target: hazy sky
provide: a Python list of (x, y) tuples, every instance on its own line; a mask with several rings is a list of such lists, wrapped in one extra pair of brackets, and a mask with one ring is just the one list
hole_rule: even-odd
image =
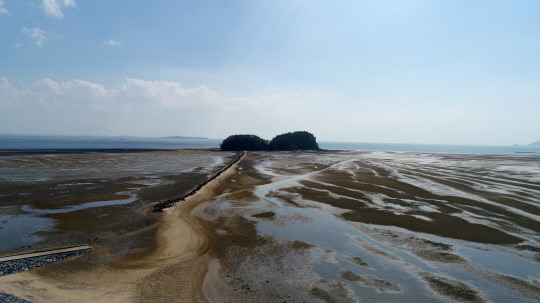
[(540, 139), (540, 1), (344, 1), (288, 0), (274, 1), (82, 0), (0, 0), (0, 133), (31, 134), (171, 136), (178, 135), (222, 138), (234, 133), (253, 133), (268, 139), (279, 133), (306, 129), (323, 141), (473, 144), (526, 144)]

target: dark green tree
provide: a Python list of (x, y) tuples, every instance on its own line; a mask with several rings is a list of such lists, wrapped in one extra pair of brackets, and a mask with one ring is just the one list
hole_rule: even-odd
[(270, 141), (269, 146), (269, 150), (284, 150), (288, 151), (295, 150), (319, 150), (319, 147), (317, 143), (314, 135), (306, 131), (297, 131), (291, 133), (291, 132), (279, 135), (275, 137)]
[(226, 151), (259, 151), (266, 150), (268, 146), (268, 142), (265, 140), (255, 135), (231, 135), (224, 140), (220, 145), (221, 150)]

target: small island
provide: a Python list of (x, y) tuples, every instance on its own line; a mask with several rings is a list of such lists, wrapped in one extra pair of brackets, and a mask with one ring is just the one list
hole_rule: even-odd
[(306, 131), (297, 131), (278, 135), (269, 141), (263, 139), (255, 135), (248, 134), (232, 135), (223, 140), (220, 146), (221, 150), (226, 151), (282, 151), (305, 150), (318, 150), (320, 149), (314, 135)]

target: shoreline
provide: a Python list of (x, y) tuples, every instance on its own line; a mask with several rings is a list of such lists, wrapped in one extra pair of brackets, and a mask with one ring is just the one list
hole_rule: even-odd
[(138, 153), (151, 152), (172, 151), (180, 150), (191, 151), (220, 151), (220, 148), (210, 148), (202, 147), (200, 148), (62, 148), (54, 149), (56, 148), (46, 149), (0, 149), (0, 156), (38, 155), (55, 154), (98, 154), (115, 153)]
[[(230, 151), (223, 151), (218, 147), (179, 147), (177, 148), (56, 148), (0, 149), (0, 157), (21, 156), (58, 155), (85, 154), (127, 154), (176, 151), (198, 151), (221, 152), (232, 152)], [(534, 150), (539, 148), (533, 145), (533, 150), (528, 150), (523, 151), (515, 150), (502, 152), (504, 151), (476, 151), (470, 150), (466, 151), (462, 150), (419, 150), (407, 149), (403, 150), (399, 149), (371, 149), (367, 148), (361, 149), (344, 149), (340, 148), (334, 149), (329, 149), (323, 148), (319, 150), (285, 151), (274, 151), (274, 153), (310, 153), (358, 153), (367, 153), (376, 152), (402, 154), (426, 154), (443, 155), (489, 157), (499, 156), (540, 157), (540, 150)], [(497, 148), (512, 148), (512, 146), (494, 146)], [(254, 151), (257, 152), (270, 152), (268, 151)], [(521, 149), (527, 146), (520, 146)], [(482, 146), (472, 146), (475, 147), (484, 147)]]

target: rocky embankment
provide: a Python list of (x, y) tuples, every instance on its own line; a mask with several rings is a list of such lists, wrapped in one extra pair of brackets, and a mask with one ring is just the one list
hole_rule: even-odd
[(12, 274), (25, 271), (48, 264), (79, 255), (88, 251), (88, 250), (82, 250), (60, 253), (46, 255), (40, 256), (0, 262), (0, 276)]
[[(27, 258), (23, 258), (19, 259), (0, 262), (0, 276), (12, 274), (30, 270), (34, 268), (42, 266), (51, 263), (76, 256), (89, 251), (89, 249), (84, 249), (86, 250), (81, 250), (68, 252), (58, 253), (46, 255)], [(11, 303), (28, 303), (29, 301), (4, 293), (0, 292), (0, 302)]]
[(242, 152), (239, 156), (232, 161), (223, 168), (214, 174), (209, 178), (205, 181), (184, 195), (180, 197), (155, 204), (154, 207), (153, 212), (162, 212), (164, 208), (172, 207), (176, 203), (182, 201), (198, 192), (201, 188), (210, 182), (218, 177), (236, 163), (244, 156), (245, 152)]

